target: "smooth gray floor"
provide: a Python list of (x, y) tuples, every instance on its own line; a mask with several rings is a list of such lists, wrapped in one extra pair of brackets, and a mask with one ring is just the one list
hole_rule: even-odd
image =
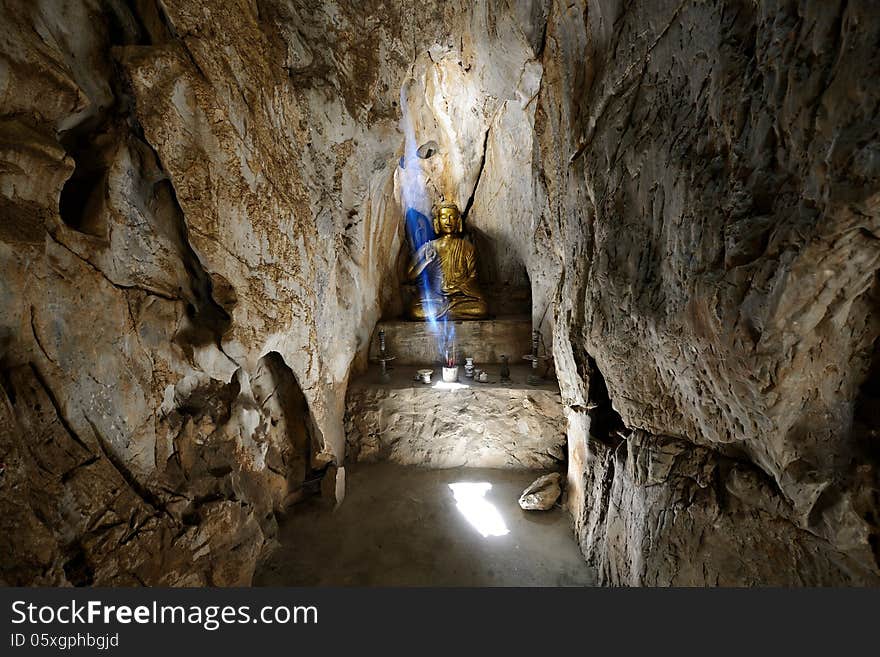
[[(432, 470), (383, 463), (355, 465), (347, 469), (347, 492), (345, 502), (335, 511), (319, 500), (296, 505), (282, 522), (279, 537), (282, 544), (258, 569), (253, 583), (264, 586), (587, 586), (595, 584), (595, 574), (585, 565), (570, 528), (568, 514), (559, 507), (548, 512), (524, 512), (516, 503), (523, 489), (542, 473), (504, 470), (464, 469)], [(485, 537), (464, 517), (448, 484), (458, 482), (487, 482), (493, 485), (483, 498), (494, 506), (509, 531), (507, 535)], [(477, 493), (475, 510), (492, 513)]]

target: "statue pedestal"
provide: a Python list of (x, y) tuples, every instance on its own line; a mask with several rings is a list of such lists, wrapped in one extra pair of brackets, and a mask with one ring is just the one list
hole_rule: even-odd
[(407, 321), (385, 321), (377, 323), (370, 349), (370, 359), (378, 357), (377, 335), (380, 328), (385, 330), (387, 352), (396, 357), (395, 366), (441, 363), (443, 331), (454, 329), (456, 354), (462, 364), (465, 357), (473, 357), (477, 367), (487, 364), (500, 363), (500, 355), (507, 355), (511, 363), (515, 363), (531, 351), (531, 318), (527, 316), (510, 316), (487, 320), (470, 320), (450, 321), (445, 330), (443, 322), (438, 323)]
[(527, 365), (511, 365), (511, 383), (500, 383), (500, 365), (486, 367), (491, 383), (478, 383), (461, 376), (458, 383), (443, 383), (440, 379), (440, 367), (436, 366), (432, 383), (428, 385), (413, 381), (417, 366), (402, 367), (397, 359), (389, 381), (382, 382), (377, 366), (371, 367), (367, 374), (350, 382), (346, 403), (345, 429), (347, 445), (346, 461), (389, 461), (400, 464), (440, 468), (467, 466), (472, 467), (555, 470), (565, 458), (566, 440), (566, 425), (558, 386), (551, 379), (533, 387), (526, 382), (531, 369)]

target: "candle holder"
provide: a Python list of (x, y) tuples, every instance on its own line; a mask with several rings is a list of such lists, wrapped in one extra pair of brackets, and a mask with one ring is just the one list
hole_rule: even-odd
[(531, 362), (531, 369), (527, 381), (529, 385), (540, 385), (544, 378), (539, 375), (538, 370), (539, 362), (546, 359), (546, 356), (538, 356), (540, 335), (538, 331), (533, 331), (532, 338), (532, 353), (523, 356), (522, 358)]
[(390, 370), (392, 369), (389, 364), (395, 357), (388, 354), (386, 348), (385, 332), (384, 329), (380, 329), (378, 334), (379, 348), (379, 356), (374, 360), (380, 363), (380, 378), (382, 382), (386, 382), (390, 381)]
[(474, 378), (474, 373), (475, 369), (473, 357), (466, 357), (464, 369), (466, 378), (470, 379)]

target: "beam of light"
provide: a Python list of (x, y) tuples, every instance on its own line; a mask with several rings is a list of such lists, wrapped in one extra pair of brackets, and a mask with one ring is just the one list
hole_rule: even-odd
[[(425, 220), (430, 228), (431, 204), (427, 193), (426, 176), (422, 168), (422, 163), (417, 154), (418, 147), (414, 125), (411, 119), (406, 94), (406, 84), (402, 84), (400, 93), (401, 125), (405, 137), (404, 152), (400, 177), (407, 234), (413, 237), (412, 247), (417, 251), (430, 237), (424, 230)], [(447, 348), (451, 349), (455, 335), (454, 322), (447, 322), (445, 315), (439, 321), (436, 317), (438, 309), (434, 303), (427, 270), (419, 276), (418, 288), (432, 333), (437, 336), (437, 353), (442, 363), (446, 365), (445, 357)]]
[(472, 526), (485, 538), (492, 536), (504, 536), (510, 533), (500, 513), (492, 503), (485, 499), (485, 495), (492, 488), (492, 484), (487, 482), (457, 482), (448, 485), (453, 493), (459, 511)]
[[(417, 155), (417, 145), (414, 125), (410, 116), (406, 93), (406, 83), (401, 88), (400, 96), (401, 118), (401, 127), (405, 138), (404, 153), (400, 178), (406, 220), (411, 224), (409, 228), (418, 229), (419, 214), (430, 222), (431, 204), (427, 196), (426, 177), (421, 164), (421, 160)], [(423, 233), (414, 230), (411, 234), (417, 237), (414, 247), (419, 248), (429, 237)]]
[(464, 384), (457, 382), (449, 382), (439, 381), (433, 385), (433, 389), (448, 390), (455, 390), (466, 389), (470, 387), (468, 384)]

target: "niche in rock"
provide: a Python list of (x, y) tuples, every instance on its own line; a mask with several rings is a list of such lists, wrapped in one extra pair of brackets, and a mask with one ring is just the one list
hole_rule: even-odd
[(261, 358), (251, 379), (251, 384), (255, 399), (268, 423), (266, 430), (268, 445), (265, 459), (267, 468), (285, 479), (287, 489), (281, 497), (285, 502), (285, 506), (320, 491), (320, 483), (327, 467), (313, 467), (313, 455), (320, 451), (321, 447), (313, 438), (315, 434), (308, 404), (295, 375), (279, 353), (272, 351)]
[(429, 159), (439, 151), (439, 146), (436, 141), (431, 140), (425, 143), (417, 149), (417, 156), (422, 159)]
[[(626, 429), (622, 419), (613, 406), (604, 377), (595, 360), (589, 354), (585, 353), (586, 366), (583, 374), (587, 380), (588, 400), (588, 414), (590, 418), (590, 433), (593, 438), (602, 442), (607, 445), (617, 445)], [(583, 365), (579, 364), (578, 370), (584, 370)]]
[(62, 188), (59, 201), (59, 212), (64, 223), (75, 230), (97, 237), (106, 237), (107, 228), (105, 215), (109, 172), (117, 141), (114, 137), (108, 134), (96, 135), (88, 131), (72, 133), (62, 140), (68, 153), (72, 156), (75, 163), (75, 170)]
[[(471, 224), (466, 216), (464, 220), (463, 238), (475, 247), (477, 285), (488, 305), (489, 318), (512, 316), (531, 317), (531, 283), (524, 263), (519, 258), (512, 242), (501, 232), (484, 230)], [(407, 281), (407, 273), (417, 248), (437, 237), (432, 218), (410, 208), (402, 220), (406, 237), (397, 258), (396, 277), (402, 284), (383, 309), (383, 320), (404, 319), (415, 298), (423, 292), (418, 285)]]

